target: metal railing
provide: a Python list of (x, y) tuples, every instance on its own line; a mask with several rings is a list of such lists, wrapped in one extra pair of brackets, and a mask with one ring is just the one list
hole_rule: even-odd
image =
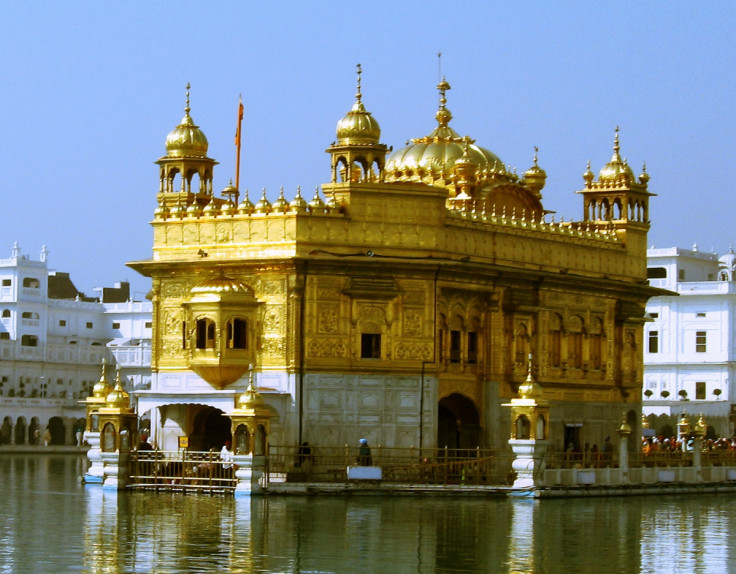
[(232, 461), (222, 461), (218, 452), (214, 451), (199, 452), (186, 450), (176, 451), (167, 451), (152, 450), (148, 451), (134, 451), (129, 454), (129, 487), (135, 489), (166, 490), (195, 491), (214, 493), (234, 490), (237, 482), (234, 471), (236, 467)]
[[(508, 480), (507, 470), (510, 464), (507, 453), (501, 453), (487, 449), (443, 449), (393, 448), (378, 446), (371, 449), (371, 465), (381, 467), (383, 482), (402, 484), (506, 484)], [(357, 446), (334, 447), (271, 445), (266, 459), (265, 478), (266, 484), (273, 482), (323, 482), (328, 483), (347, 482), (347, 466), (360, 466)]]

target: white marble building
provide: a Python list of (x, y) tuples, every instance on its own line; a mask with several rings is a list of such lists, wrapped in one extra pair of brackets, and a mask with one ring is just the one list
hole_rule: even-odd
[(695, 245), (691, 250), (678, 248), (648, 249), (647, 254), (649, 284), (675, 292), (671, 296), (655, 297), (649, 300), (646, 309), (650, 321), (645, 324), (644, 359), (643, 411), (658, 434), (668, 435), (676, 433), (678, 420), (683, 412), (687, 413), (693, 425), (699, 413), (703, 413), (712, 433), (718, 436), (732, 436), (736, 434), (731, 414), (736, 404), (736, 347), (733, 340), (736, 329), (736, 255), (732, 249), (723, 256), (699, 251)]
[(48, 267), (48, 251), (43, 247), (37, 261), (24, 254), (16, 242), (8, 259), (0, 259), (0, 444), (41, 444), (46, 427), (51, 431), (51, 444), (74, 444), (76, 427), (85, 420), (85, 406), (81, 404), (100, 377), (102, 361), (106, 359), (108, 379), (114, 380), (116, 364), (121, 366), (121, 379), (128, 390), (146, 388), (150, 381), (151, 302), (129, 301), (130, 292), (128, 283), (119, 283), (111, 288), (99, 288), (97, 297), (87, 297), (76, 289), (68, 274), (54, 271)]

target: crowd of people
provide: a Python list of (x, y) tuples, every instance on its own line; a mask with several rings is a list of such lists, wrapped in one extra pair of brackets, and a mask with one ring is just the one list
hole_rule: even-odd
[[(642, 437), (642, 453), (645, 457), (650, 456), (658, 452), (692, 452), (695, 447), (695, 438), (692, 436), (685, 438), (657, 436)], [(731, 439), (720, 437), (722, 438), (711, 438), (702, 440), (701, 450), (706, 451), (731, 451), (736, 452), (736, 437)]]

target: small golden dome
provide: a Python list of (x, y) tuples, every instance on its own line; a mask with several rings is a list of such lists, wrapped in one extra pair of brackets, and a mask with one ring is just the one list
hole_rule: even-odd
[(190, 115), (189, 94), (190, 85), (187, 83), (187, 95), (186, 100), (185, 115), (178, 126), (168, 134), (166, 141), (167, 157), (206, 157), (208, 149), (208, 141), (205, 135), (194, 122)]
[(100, 378), (98, 382), (94, 385), (92, 394), (96, 399), (105, 398), (111, 392), (113, 388), (107, 379), (105, 371), (106, 367), (106, 362), (103, 358), (102, 365), (102, 373)]
[(644, 163), (642, 167), (642, 172), (639, 176), (639, 182), (645, 185), (649, 183), (650, 177), (646, 170), (646, 164)]
[(298, 186), (296, 195), (290, 204), (290, 209), (295, 212), (302, 213), (306, 211), (308, 206), (306, 200), (302, 197), (301, 192), (300, 186)]
[(197, 218), (202, 214), (202, 210), (200, 208), (198, 203), (195, 202), (193, 203), (187, 207), (186, 212), (188, 217), (193, 218)]
[(129, 394), (119, 385), (118, 385), (106, 396), (106, 407), (111, 408), (130, 408)]
[(591, 165), (590, 161), (588, 161), (587, 166), (587, 168), (583, 175), (583, 178), (586, 183), (586, 187), (590, 187), (594, 179), (594, 175), (592, 171), (591, 170)]
[(169, 215), (169, 210), (165, 204), (159, 204), (154, 211), (154, 219), (166, 219)]
[(614, 146), (613, 148), (614, 152), (610, 162), (605, 165), (599, 172), (599, 182), (612, 183), (624, 183), (629, 184), (636, 181), (633, 171), (629, 166), (625, 160), (622, 160), (619, 154), (620, 149), (619, 142), (619, 129), (617, 125), (615, 132)]
[(211, 199), (207, 204), (202, 211), (202, 214), (208, 216), (216, 216), (218, 212), (218, 206), (215, 201)]
[(117, 368), (115, 388), (106, 396), (106, 407), (113, 408), (126, 409), (130, 407), (130, 400), (129, 395), (122, 387), (120, 376), (120, 367), (118, 364)]
[(271, 210), (272, 207), (266, 196), (266, 191), (265, 186), (262, 191), (262, 196), (258, 203), (256, 204), (255, 208), (255, 212), (261, 214), (268, 214)]
[(373, 144), (378, 143), (381, 133), (379, 124), (365, 108), (362, 102), (361, 87), (361, 78), (362, 70), (359, 63), (357, 69), (358, 79), (357, 84), (356, 101), (350, 111), (338, 122), (336, 130), (338, 145), (361, 144)]
[(538, 194), (545, 186), (547, 175), (545, 171), (538, 166), (538, 148), (535, 146), (534, 162), (533, 166), (523, 173), (523, 182), (526, 187)]
[(263, 405), (264, 403), (262, 396), (254, 388), (251, 383), (246, 391), (239, 396), (236, 407), (242, 410), (251, 409), (255, 407)]
[(249, 192), (247, 188), (243, 199), (239, 205), (237, 210), (239, 214), (249, 215), (253, 213), (255, 209), (254, 204), (250, 201), (249, 196)]
[(286, 200), (284, 196), (284, 191), (283, 186), (280, 188), (280, 192), (279, 196), (272, 206), (272, 211), (278, 213), (286, 213), (289, 209), (289, 204)]
[(540, 399), (543, 393), (542, 388), (534, 379), (532, 375), (532, 358), (530, 354), (528, 361), (528, 367), (526, 381), (521, 385), (520, 385), (518, 390), (519, 394), (522, 399)]
[(318, 185), (315, 189), (315, 193), (314, 198), (310, 201), (308, 205), (310, 212), (317, 213), (324, 213), (326, 208), (324, 203), (320, 196), (319, 191)]

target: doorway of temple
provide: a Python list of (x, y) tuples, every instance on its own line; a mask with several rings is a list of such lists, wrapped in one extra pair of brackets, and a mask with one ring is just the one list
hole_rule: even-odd
[(438, 428), (437, 447), (442, 448), (446, 447), (450, 449), (473, 449), (480, 446), (481, 433), (478, 410), (472, 400), (465, 396), (458, 393), (454, 393), (440, 400), (438, 414)]
[(226, 440), (232, 440), (231, 431), (231, 419), (220, 410), (209, 406), (202, 406), (194, 417), (192, 433), (190, 435), (190, 450), (203, 451), (207, 451), (213, 448), (219, 450)]

